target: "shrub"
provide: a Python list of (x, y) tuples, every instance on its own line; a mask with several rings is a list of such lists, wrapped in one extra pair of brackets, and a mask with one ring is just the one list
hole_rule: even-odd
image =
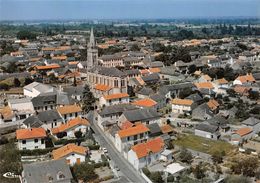
[(100, 149), (100, 145), (90, 145), (87, 147), (91, 150), (99, 150)]
[(149, 177), (150, 177), (151, 173), (148, 168), (144, 167), (142, 170), (145, 175)]
[(31, 156), (44, 155), (52, 151), (53, 150), (55, 149), (53, 148), (49, 148), (45, 149), (41, 149), (29, 150), (21, 150), (20, 152), (21, 156)]

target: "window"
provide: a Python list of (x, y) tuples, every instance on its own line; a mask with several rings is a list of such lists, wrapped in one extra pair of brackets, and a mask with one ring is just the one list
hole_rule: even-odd
[(134, 135), (134, 140), (137, 140), (137, 135)]
[(34, 142), (37, 143), (38, 143), (38, 139), (34, 139)]
[(70, 155), (74, 156), (76, 154), (73, 153)]
[(26, 150), (26, 147), (24, 147), (23, 150)]
[(44, 144), (44, 139), (41, 139), (41, 144)]
[(22, 144), (26, 144), (26, 140), (22, 140)]
[(72, 113), (70, 113), (70, 117), (72, 117)]
[(58, 180), (65, 179), (65, 175), (61, 172), (59, 172), (57, 176), (57, 178)]
[(35, 149), (38, 149), (38, 146), (35, 146)]

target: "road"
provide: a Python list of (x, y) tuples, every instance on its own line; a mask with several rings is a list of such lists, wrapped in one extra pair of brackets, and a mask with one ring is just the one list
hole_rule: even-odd
[(89, 119), (92, 128), (95, 133), (95, 138), (102, 147), (105, 147), (108, 151), (109, 156), (116, 164), (120, 169), (120, 170), (126, 177), (128, 181), (128, 182), (139, 183), (144, 183), (146, 182), (142, 177), (130, 164), (115, 148), (112, 142), (106, 137), (104, 133), (98, 126), (95, 122), (93, 113), (90, 113), (87, 118)]

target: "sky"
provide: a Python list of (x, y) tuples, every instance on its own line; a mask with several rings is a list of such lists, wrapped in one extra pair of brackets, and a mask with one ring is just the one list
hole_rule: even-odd
[(144, 19), (167, 18), (204, 18), (227, 17), (260, 17), (260, 0), (0, 0), (0, 20), (33, 20), (66, 19)]

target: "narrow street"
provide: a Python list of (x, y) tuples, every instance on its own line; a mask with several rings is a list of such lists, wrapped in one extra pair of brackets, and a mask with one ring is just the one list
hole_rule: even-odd
[[(91, 127), (95, 133), (94, 137), (97, 140), (101, 147), (105, 147), (108, 151), (109, 156), (116, 164), (120, 169), (120, 170), (124, 175), (126, 178), (128, 182), (139, 183), (144, 183), (146, 182), (142, 177), (129, 163), (115, 148), (111, 141), (106, 137), (104, 133), (97, 125), (94, 121), (93, 119), (95, 119), (94, 116), (93, 112), (92, 112), (88, 115), (87, 119), (88, 118), (91, 124)], [(125, 182), (126, 180), (122, 181)]]

